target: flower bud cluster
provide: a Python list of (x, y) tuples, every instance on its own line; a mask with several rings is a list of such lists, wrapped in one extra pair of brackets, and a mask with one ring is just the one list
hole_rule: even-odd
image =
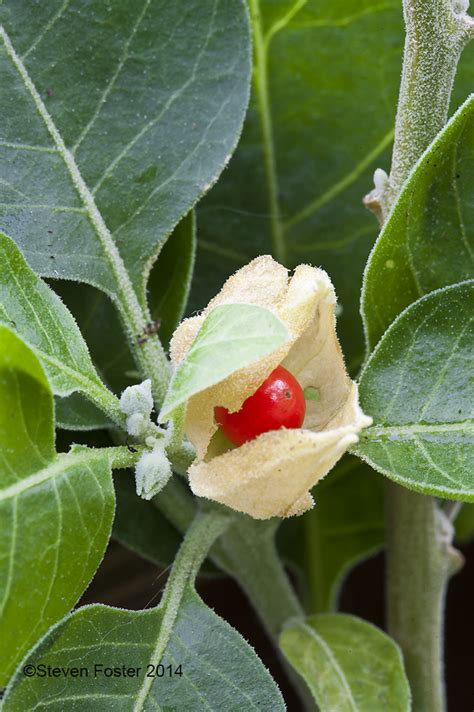
[(151, 381), (148, 379), (141, 383), (126, 388), (122, 394), (120, 401), (121, 408), (127, 417), (127, 431), (130, 436), (144, 440), (146, 444), (151, 450), (142, 455), (136, 465), (135, 471), (136, 487), (137, 494), (148, 501), (162, 490), (172, 475), (172, 469), (165, 451), (167, 440), (156, 426), (151, 422), (151, 415), (153, 408), (153, 400), (151, 388)]
[(150, 430), (151, 420), (151, 415), (153, 408), (153, 399), (151, 389), (151, 381), (148, 379), (141, 383), (128, 387), (123, 392), (120, 401), (121, 408), (127, 417), (127, 431), (129, 435), (138, 438), (144, 438)]

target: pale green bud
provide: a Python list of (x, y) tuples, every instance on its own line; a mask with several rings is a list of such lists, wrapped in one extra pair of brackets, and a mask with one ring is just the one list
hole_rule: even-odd
[(151, 388), (151, 381), (148, 379), (141, 383), (126, 388), (121, 395), (120, 404), (122, 412), (129, 416), (139, 413), (149, 419), (153, 408), (153, 400)]
[(163, 449), (157, 448), (156, 450), (143, 454), (136, 466), (135, 473), (137, 494), (148, 501), (162, 490), (172, 475), (172, 471), (170, 463)]
[(150, 422), (149, 418), (140, 413), (134, 413), (127, 418), (127, 430), (128, 434), (132, 436), (138, 438), (144, 438), (150, 427)]

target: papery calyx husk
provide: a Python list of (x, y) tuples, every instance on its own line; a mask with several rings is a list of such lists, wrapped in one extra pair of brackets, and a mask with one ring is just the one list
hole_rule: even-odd
[[(269, 309), (286, 325), (290, 336), (286, 343), (259, 361), (236, 372), (221, 382), (193, 396), (188, 403), (185, 432), (197, 451), (197, 459), (189, 471), (190, 487), (195, 494), (221, 503), (259, 519), (290, 516), (302, 513), (314, 505), (310, 490), (335, 464), (347, 449), (358, 440), (358, 431), (371, 424), (371, 419), (364, 415), (359, 406), (357, 385), (347, 374), (335, 327), (336, 294), (329, 277), (323, 270), (306, 265), (298, 266), (289, 280), (287, 270), (267, 255), (255, 259), (228, 279), (219, 293), (199, 315), (185, 320), (178, 326), (171, 343), (171, 359), (175, 368), (186, 354), (211, 310), (221, 304), (252, 304)], [(234, 449), (222, 452), (217, 443), (214, 406), (223, 406), (231, 412), (237, 411), (280, 363), (298, 379), (302, 388), (311, 387), (319, 391), (319, 400), (308, 400), (303, 428), (269, 431)]]

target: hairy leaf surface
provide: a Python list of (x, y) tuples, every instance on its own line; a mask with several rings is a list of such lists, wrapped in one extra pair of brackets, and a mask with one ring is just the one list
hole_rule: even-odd
[(183, 360), (179, 363), (171, 381), (160, 416), (163, 421), (174, 411), (192, 396), (218, 383), (236, 371), (259, 360), (276, 349), (287, 341), (289, 337), (288, 331), (282, 321), (267, 309), (253, 305), (243, 304), (223, 304), (212, 309), (204, 321), (197, 336)]
[(435, 291), (408, 307), (384, 334), (364, 369), (360, 384), (361, 402), (365, 412), (373, 417), (374, 425), (362, 432), (354, 451), (375, 468), (406, 487), (437, 496), (465, 500), (474, 500), (474, 382), (472, 364), (474, 297), (474, 280)]
[(64, 396), (78, 390), (120, 422), (123, 418), (117, 401), (101, 381), (93, 365), (86, 345), (74, 319), (66, 307), (50, 287), (34, 274), (26, 262), (21, 252), (12, 240), (0, 232), (0, 258), (2, 265), (0, 273), (0, 321), (12, 328), (22, 337), (35, 352), (47, 374), (55, 394)]
[(240, 145), (221, 180), (198, 208), (198, 258), (191, 308), (202, 308), (227, 276), (257, 255), (269, 253), (290, 268), (307, 261), (328, 271), (336, 288), (341, 310), (338, 329), (352, 371), (362, 360), (363, 346), (358, 305), (363, 267), (377, 233), (376, 219), (362, 206), (362, 197), (371, 187), (373, 170), (379, 165), (388, 167), (400, 72), (403, 38), (401, 7), (398, 0), (329, 1), (313, 0), (253, 0), (249, 1), (254, 35), (254, 70), (252, 99)]
[(469, 279), (474, 278), (474, 204), (472, 198), (474, 183), (474, 96), (470, 96), (417, 164), (405, 186), (373, 250), (366, 270), (362, 300), (362, 305), (369, 348), (373, 349), (384, 332), (402, 310), (422, 296), (436, 289)]
[(53, 398), (50, 387), (40, 363), (34, 354), (15, 334), (4, 327), (0, 327), (0, 518), (2, 522), (0, 543), (0, 687), (4, 685), (18, 662), (43, 633), (75, 604), (92, 577), (102, 557), (110, 535), (114, 509), (114, 498), (109, 455), (93, 450), (79, 450), (57, 456), (54, 446)]
[(404, 672), (401, 653), (393, 641), (373, 625), (352, 616), (341, 614), (321, 614), (296, 623), (285, 629), (280, 639), (283, 652), (293, 666), (306, 679), (321, 712), (378, 712), (385, 710), (392, 712), (407, 712), (411, 709), (409, 686)]
[(93, 671), (96, 663), (112, 668), (123, 664), (135, 667), (138, 672), (133, 676), (112, 677), (102, 674), (84, 679), (71, 677), (60, 679), (26, 678), (20, 669), (7, 690), (3, 710), (31, 709), (38, 699), (54, 711), (69, 708), (102, 711), (106, 707), (134, 712), (157, 709), (196, 711), (204, 709), (214, 710), (257, 709), (266, 712), (284, 712), (285, 706), (277, 687), (259, 659), (242, 637), (203, 603), (194, 590), (193, 583), (202, 553), (195, 556), (202, 545), (201, 537), (185, 553), (186, 540), (175, 562), (165, 593), (158, 608), (141, 611), (128, 611), (97, 605), (84, 607), (65, 619), (48, 633), (28, 657), (28, 664), (68, 667), (81, 666)]
[[(198, 259), (191, 301), (192, 310), (202, 308), (220, 287), (226, 277), (258, 254), (271, 253), (291, 268), (304, 261), (326, 269), (335, 285), (340, 309), (338, 331), (351, 372), (355, 373), (363, 360), (364, 348), (359, 309), (363, 269), (378, 232), (376, 218), (362, 206), (362, 198), (373, 186), (372, 174), (377, 166), (389, 171), (392, 136), (400, 79), (404, 35), (401, 2), (395, 0), (251, 0), (250, 5), (254, 35), (254, 71), (252, 97), (241, 140), (228, 168), (212, 191), (198, 206)], [(474, 43), (463, 51), (451, 104), (455, 110), (474, 86)]]
[(0, 116), (1, 225), (19, 243), (33, 269), (43, 275), (85, 281), (115, 296), (121, 288), (125, 271), (117, 263), (118, 252), (140, 298), (144, 301), (146, 277), (158, 250), (175, 225), (214, 182), (228, 160), (239, 135), (247, 101), (250, 65), (247, 15), (242, 0), (187, 0), (108, 3), (82, 0), (52, 0), (44, 5), (21, 0), (5, 0), (0, 7), (0, 59), (3, 82), (9, 94)]

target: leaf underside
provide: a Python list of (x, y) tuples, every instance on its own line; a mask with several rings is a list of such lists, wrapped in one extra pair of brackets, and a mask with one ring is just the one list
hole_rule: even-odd
[(321, 614), (296, 623), (285, 629), (280, 639), (282, 650), (292, 665), (306, 679), (321, 712), (378, 712), (385, 710), (392, 712), (407, 712), (411, 709), (409, 687), (403, 668), (401, 653), (393, 641), (374, 626), (355, 617), (343, 614)]

